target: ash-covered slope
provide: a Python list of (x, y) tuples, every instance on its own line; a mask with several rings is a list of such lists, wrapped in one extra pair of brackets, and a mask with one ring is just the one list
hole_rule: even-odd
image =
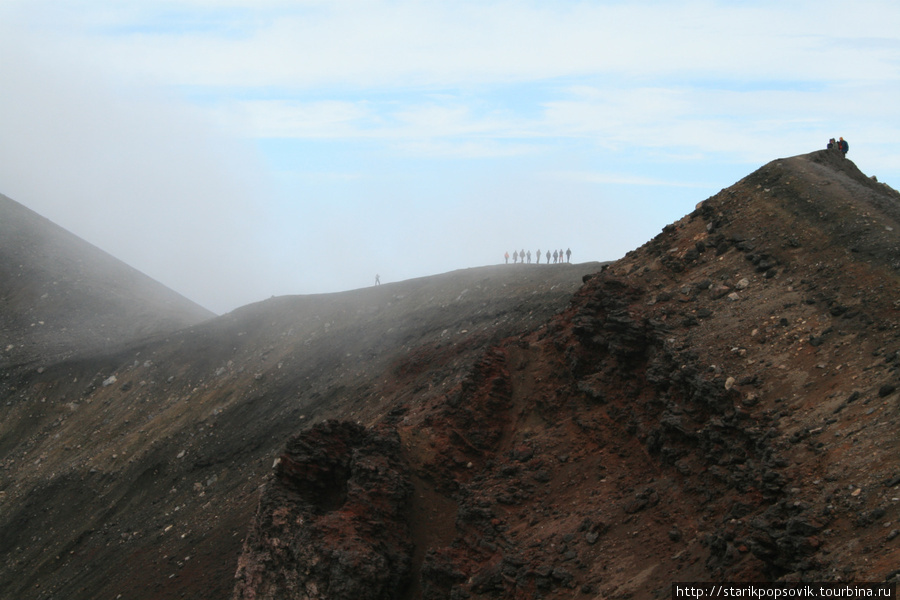
[(485, 348), (537, 326), (565, 308), (586, 274), (598, 271), (600, 263), (577, 265), (506, 265), (473, 269), (337, 294), (273, 298), (181, 330), (106, 353), (80, 354), (66, 360), (0, 372), (0, 598), (34, 599), (159, 598), (225, 599), (231, 595), (242, 542), (258, 502), (258, 490), (285, 441), (293, 434), (329, 417), (373, 424), (391, 410), (399, 389), (424, 401), (438, 396), (464, 378)]
[[(900, 562), (900, 393), (900, 297), (898, 193), (863, 176), (849, 160), (825, 151), (773, 162), (708, 200), (647, 244), (588, 279), (567, 310), (535, 328), (486, 349), (469, 369), (446, 374), (435, 360), (413, 371), (394, 370), (384, 407), (394, 407), (365, 434), (336, 421), (305, 430), (289, 443), (263, 492), (241, 560), (233, 598), (666, 598), (672, 581), (897, 581)], [(366, 449), (361, 454), (327, 450), (347, 446)]]
[(213, 314), (7, 197), (0, 194), (0, 344), (0, 368), (37, 361), (49, 363), (74, 353), (106, 349), (154, 334), (173, 331), (211, 318)]

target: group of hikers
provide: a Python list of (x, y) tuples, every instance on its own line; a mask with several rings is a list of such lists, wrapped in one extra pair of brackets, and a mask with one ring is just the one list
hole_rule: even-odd
[[(570, 262), (571, 253), (571, 249), (564, 250), (560, 249), (552, 252), (549, 250), (546, 251), (546, 264), (551, 264), (551, 258), (553, 264), (564, 263)], [(513, 263), (528, 264), (532, 263), (532, 255), (531, 251), (522, 250), (513, 252), (512, 257)], [(535, 257), (536, 264), (540, 263), (542, 255), (541, 250), (537, 250)], [(505, 263), (508, 264), (510, 259), (510, 255), (508, 251), (504, 255)]]
[[(548, 250), (545, 255), (547, 264), (556, 263), (569, 263), (572, 253), (571, 249), (564, 250), (560, 249), (552, 252)], [(513, 263), (528, 264), (532, 262), (532, 255), (531, 251), (520, 250), (522, 251), (514, 251), (512, 255)], [(542, 255), (541, 250), (538, 250), (535, 255), (536, 259), (535, 262), (539, 265)], [(375, 283), (376, 286), (381, 284), (380, 274), (375, 274)], [(511, 256), (507, 251), (504, 256), (506, 264), (508, 264)]]
[(838, 142), (833, 138), (830, 139), (826, 147), (827, 149), (832, 150), (839, 150), (844, 158), (849, 150), (849, 145), (847, 141), (845, 141), (843, 137), (840, 137)]

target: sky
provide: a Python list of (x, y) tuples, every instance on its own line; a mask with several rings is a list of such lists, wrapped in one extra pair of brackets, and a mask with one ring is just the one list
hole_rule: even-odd
[(502, 262), (504, 251), (571, 248), (573, 262), (614, 260), (647, 241), (704, 200), (770, 161), (823, 148), (829, 137), (843, 136), (851, 143), (849, 156), (865, 173), (900, 189), (900, 4), (893, 0), (753, 0), (653, 1), (559, 0), (0, 0), (0, 191), (201, 305), (220, 314), (274, 295), (329, 293), (406, 279)]

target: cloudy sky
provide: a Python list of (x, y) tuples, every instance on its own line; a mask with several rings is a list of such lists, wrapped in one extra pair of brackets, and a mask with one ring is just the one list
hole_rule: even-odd
[(386, 282), (501, 262), (504, 251), (572, 248), (573, 262), (616, 259), (688, 212), (699, 202), (771, 160), (820, 149), (832, 135), (849, 139), (850, 157), (865, 172), (900, 189), (900, 4), (896, 0), (816, 1), (396, 0), (0, 0), (0, 191), (219, 314), (273, 295), (330, 292), (369, 286), (377, 273)]

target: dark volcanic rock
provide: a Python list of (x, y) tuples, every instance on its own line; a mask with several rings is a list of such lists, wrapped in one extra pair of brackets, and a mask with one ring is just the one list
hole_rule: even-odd
[(264, 491), (238, 566), (233, 600), (270, 599), (386, 600), (397, 598), (408, 583), (412, 546), (406, 521), (411, 489), (408, 470), (400, 454), (400, 443), (395, 430), (390, 429), (370, 430), (348, 422), (329, 421), (312, 428), (291, 439), (276, 465), (275, 474)]

